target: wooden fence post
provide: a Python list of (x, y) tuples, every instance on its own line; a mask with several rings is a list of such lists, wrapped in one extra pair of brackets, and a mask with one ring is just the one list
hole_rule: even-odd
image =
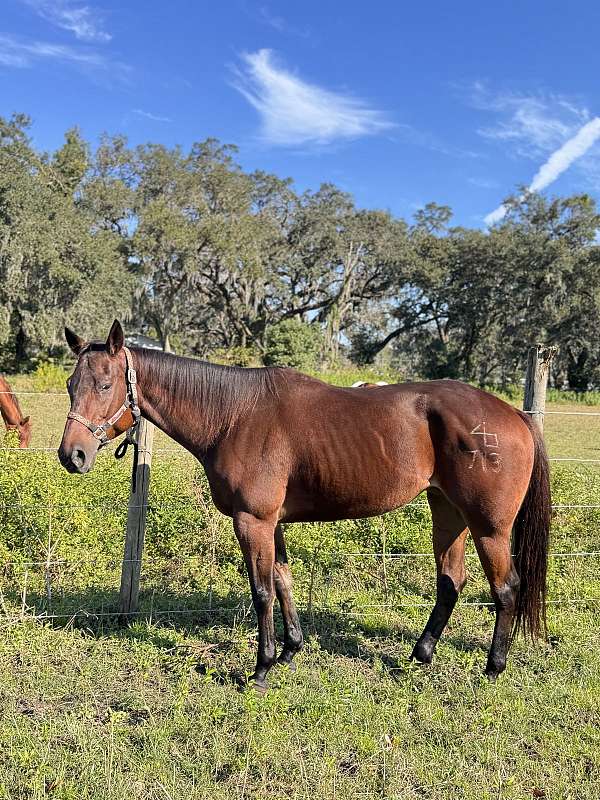
[(523, 410), (529, 412), (529, 414), (543, 432), (544, 414), (546, 399), (546, 392), (551, 362), (557, 352), (558, 348), (554, 346), (548, 346), (537, 344), (529, 349), (524, 393)]
[(120, 595), (120, 611), (124, 618), (138, 610), (139, 587), (144, 540), (152, 456), (152, 449), (154, 433), (154, 425), (141, 417), (135, 436), (137, 441), (138, 451), (137, 466), (132, 467), (135, 471), (134, 479), (135, 491), (131, 491), (129, 500), (124, 555), (122, 567)]

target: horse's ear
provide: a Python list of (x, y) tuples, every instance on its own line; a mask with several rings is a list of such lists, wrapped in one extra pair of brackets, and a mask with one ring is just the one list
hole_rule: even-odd
[(115, 319), (111, 327), (106, 343), (106, 349), (111, 356), (115, 356), (122, 348), (124, 344), (124, 333), (120, 322)]
[(29, 423), (30, 419), (30, 418), (29, 414), (28, 416), (22, 419), (21, 418), (20, 424), (21, 426), (25, 426)]
[(86, 346), (87, 342), (72, 331), (72, 330), (65, 326), (64, 332), (66, 340), (70, 348), (75, 355), (79, 355), (82, 349)]

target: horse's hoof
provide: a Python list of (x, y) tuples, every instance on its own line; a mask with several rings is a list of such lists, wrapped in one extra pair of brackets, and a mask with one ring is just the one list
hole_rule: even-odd
[(504, 670), (502, 669), (486, 668), (485, 673), (485, 677), (492, 683), (496, 682), (500, 675)]
[(416, 643), (411, 654), (411, 660), (415, 660), (424, 665), (428, 665), (432, 662), (437, 642), (435, 638), (428, 633), (424, 633)]
[(247, 691), (252, 691), (256, 694), (260, 696), (264, 696), (268, 689), (268, 685), (266, 679), (257, 680), (253, 674), (248, 680), (245, 689)]
[(286, 667), (290, 672), (295, 673), (297, 670), (297, 666), (294, 661), (289, 660), (291, 661), (279, 659), (278, 658), (277, 663), (278, 666)]
[(433, 651), (417, 646), (413, 650), (410, 659), (411, 661), (415, 661), (424, 666), (431, 665), (433, 658)]
[(485, 671), (485, 675), (490, 682), (495, 682), (498, 678), (500, 674), (504, 671), (506, 666), (504, 663), (500, 664), (491, 662), (487, 664)]
[(252, 680), (246, 685), (245, 690), (247, 692), (252, 692), (257, 695), (262, 697), (267, 693), (268, 689), (267, 683), (259, 683), (253, 680)]

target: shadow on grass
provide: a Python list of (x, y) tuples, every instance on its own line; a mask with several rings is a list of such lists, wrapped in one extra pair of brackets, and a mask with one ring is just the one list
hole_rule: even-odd
[[(146, 642), (168, 654), (192, 652), (195, 667), (201, 672), (209, 672), (216, 682), (245, 686), (246, 676), (239, 668), (240, 657), (235, 642), (256, 638), (256, 620), (248, 594), (233, 590), (226, 593), (188, 592), (141, 593), (138, 613), (125, 619), (119, 612), (119, 594), (114, 590), (90, 588), (78, 592), (62, 593), (50, 606), (43, 594), (30, 592), (27, 597), (26, 615), (57, 628), (72, 627), (84, 630), (96, 638), (123, 637)], [(330, 654), (359, 660), (371, 664), (378, 660), (392, 673), (405, 671), (413, 647), (430, 610), (423, 607), (417, 619), (409, 608), (403, 620), (401, 605), (394, 609), (391, 597), (391, 614), (385, 619), (359, 607), (349, 610), (344, 603), (326, 610), (301, 610), (299, 614), (305, 636), (316, 637), (320, 648)], [(458, 635), (450, 629), (444, 634), (444, 642), (458, 650), (473, 652), (482, 648), (481, 640), (474, 637)], [(4, 593), (6, 604), (18, 608), (21, 599), (17, 591)], [(230, 662), (227, 669), (214, 669), (214, 652), (227, 656), (228, 649), (232, 657), (219, 658), (220, 662)], [(279, 642), (283, 631), (279, 610), (276, 604), (275, 618)], [(202, 644), (181, 644), (181, 635), (200, 638)], [(223, 629), (231, 629), (231, 642), (223, 641)], [(481, 606), (480, 613), (491, 620), (488, 608)], [(482, 594), (481, 602), (488, 601)]]

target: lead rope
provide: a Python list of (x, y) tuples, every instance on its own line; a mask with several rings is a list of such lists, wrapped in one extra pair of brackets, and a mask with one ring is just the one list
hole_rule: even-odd
[(137, 473), (139, 446), (135, 434), (138, 425), (137, 421), (126, 433), (125, 437), (116, 448), (114, 455), (116, 459), (121, 459), (126, 455), (129, 445), (133, 446), (133, 463), (131, 484), (132, 488), (132, 493), (135, 493), (137, 484)]
[(136, 493), (137, 481), (137, 473), (139, 449), (136, 433), (138, 429), (140, 417), (140, 410), (138, 405), (137, 386), (137, 378), (132, 359), (131, 354), (128, 348), (124, 347), (126, 362), (126, 381), (128, 396), (130, 410), (134, 418), (134, 423), (126, 432), (125, 437), (115, 450), (114, 454), (116, 459), (121, 459), (126, 455), (129, 445), (133, 446), (134, 451), (133, 458), (132, 481), (132, 493)]

